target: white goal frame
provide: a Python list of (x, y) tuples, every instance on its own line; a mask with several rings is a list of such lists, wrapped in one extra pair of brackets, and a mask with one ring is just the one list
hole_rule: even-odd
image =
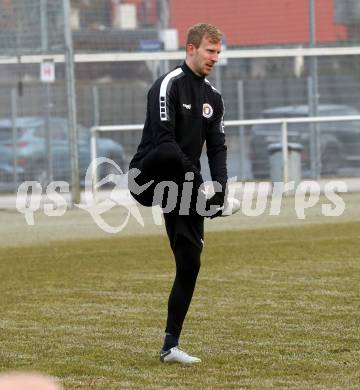
[[(283, 172), (282, 173), (283, 182), (287, 183), (289, 178), (288, 161), (288, 125), (294, 123), (312, 123), (337, 122), (360, 121), (360, 115), (349, 115), (345, 116), (329, 116), (284, 118), (264, 119), (242, 120), (231, 120), (225, 121), (225, 127), (254, 125), (261, 124), (281, 124), (282, 163)], [(138, 131), (143, 129), (143, 124), (134, 124), (132, 125), (97, 126), (95, 126), (90, 129), (91, 133), (91, 161), (97, 158), (97, 137), (99, 132)], [(93, 194), (95, 194), (97, 189), (98, 175), (96, 164), (92, 164), (92, 186)]]

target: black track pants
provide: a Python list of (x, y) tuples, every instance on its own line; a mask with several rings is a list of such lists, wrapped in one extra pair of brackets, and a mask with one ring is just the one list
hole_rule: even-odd
[(176, 273), (175, 278), (168, 302), (168, 315), (166, 328), (166, 332), (172, 334), (176, 337), (179, 337), (182, 329), (183, 323), (191, 301), (200, 267), (200, 258), (203, 246), (204, 228), (204, 218), (198, 215), (191, 215), (187, 216), (168, 214), (164, 214), (166, 229), (172, 251), (175, 257), (176, 269)]
[(175, 244), (173, 251), (175, 257), (176, 267), (176, 274), (175, 278), (168, 302), (168, 314), (166, 328), (166, 332), (172, 334), (179, 339), (182, 328), (193, 294), (200, 266), (200, 259), (201, 249), (182, 236), (179, 236)]

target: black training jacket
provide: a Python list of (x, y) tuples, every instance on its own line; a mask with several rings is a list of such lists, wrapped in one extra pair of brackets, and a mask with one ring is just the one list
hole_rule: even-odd
[(186, 172), (194, 172), (196, 181), (200, 176), (200, 157), (205, 140), (207, 153), (212, 180), (218, 181), (225, 188), (227, 180), (225, 136), (223, 119), (224, 107), (221, 95), (210, 83), (207, 79), (196, 75), (185, 63), (159, 78), (152, 86), (148, 94), (146, 120), (144, 126), (142, 138), (137, 151), (129, 167), (134, 167), (151, 151), (157, 146), (166, 142), (174, 143), (183, 162)]

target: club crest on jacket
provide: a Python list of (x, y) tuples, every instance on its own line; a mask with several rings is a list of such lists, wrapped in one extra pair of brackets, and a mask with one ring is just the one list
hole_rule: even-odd
[(210, 118), (213, 114), (213, 109), (210, 104), (206, 103), (204, 103), (203, 106), (203, 116), (206, 118)]

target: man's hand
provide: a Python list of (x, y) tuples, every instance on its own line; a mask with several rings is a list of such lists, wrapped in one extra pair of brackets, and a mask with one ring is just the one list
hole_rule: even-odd
[(224, 205), (224, 194), (221, 192), (216, 192), (212, 197), (206, 200), (206, 211), (210, 211), (211, 209), (211, 215), (207, 216), (211, 219), (221, 216), (223, 211)]

